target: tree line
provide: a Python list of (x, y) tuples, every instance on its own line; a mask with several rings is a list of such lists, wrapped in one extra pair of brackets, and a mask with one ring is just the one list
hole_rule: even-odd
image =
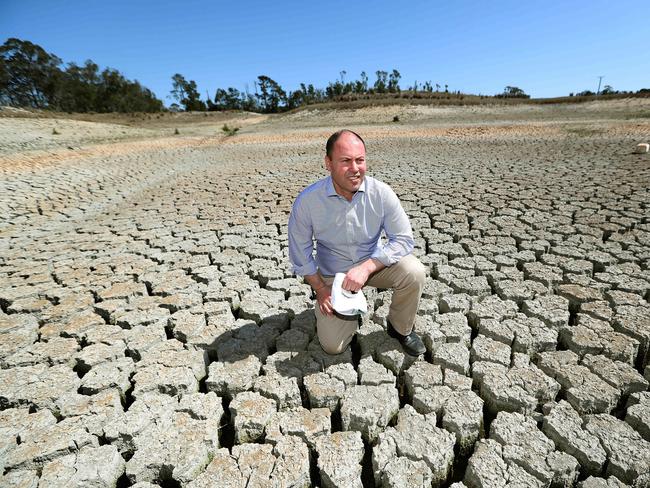
[(99, 66), (90, 59), (80, 66), (74, 63), (63, 64), (61, 58), (45, 51), (42, 47), (30, 42), (10, 37), (0, 48), (0, 105), (5, 105), (73, 112), (155, 112), (163, 110), (163, 104), (152, 92), (137, 81), (128, 80), (119, 71), (109, 68), (100, 71)]
[[(109, 68), (100, 71), (99, 66), (90, 59), (80, 66), (72, 62), (66, 64), (57, 56), (47, 52), (38, 44), (10, 37), (0, 48), (0, 105), (6, 105), (73, 112), (156, 112), (164, 109), (163, 103), (152, 92), (137, 81), (128, 80), (119, 71)], [(347, 79), (347, 71), (341, 71), (337, 80), (329, 83), (325, 88), (318, 88), (311, 84), (301, 83), (297, 90), (287, 91), (276, 81), (265, 75), (258, 76), (254, 83), (254, 91), (241, 91), (234, 87), (217, 88), (213, 96), (207, 95), (206, 100), (202, 100), (196, 82), (178, 73), (172, 76), (171, 96), (176, 102), (171, 106), (171, 110), (201, 111), (240, 110), (265, 113), (275, 113), (293, 109), (303, 105), (365, 97), (401, 94), (401, 74), (397, 69), (389, 71), (377, 70), (372, 84), (366, 72), (361, 72), (358, 79)], [(405, 89), (412, 94), (429, 93), (449, 93), (448, 85), (434, 84), (430, 81), (420, 83), (416, 82)], [(497, 96), (528, 98), (524, 91), (516, 87), (507, 87), (503, 94)]]
[[(72, 62), (65, 65), (59, 57), (30, 42), (10, 37), (0, 48), (0, 105), (6, 105), (73, 112), (156, 112), (164, 109), (164, 105), (152, 92), (137, 81), (128, 80), (119, 71), (109, 68), (100, 71), (99, 66), (90, 59), (80, 66)], [(176, 101), (169, 107), (173, 110), (204, 111), (239, 110), (266, 113), (275, 113), (289, 110), (305, 105), (336, 101), (348, 101), (361, 98), (396, 96), (446, 98), (457, 97), (462, 100), (464, 95), (458, 91), (450, 93), (448, 85), (426, 81), (422, 83), (415, 82), (402, 91), (400, 71), (394, 69), (390, 71), (376, 70), (373, 83), (365, 72), (361, 72), (358, 79), (347, 79), (347, 71), (341, 71), (337, 80), (329, 83), (325, 88), (317, 88), (312, 84), (300, 83), (298, 90), (288, 91), (269, 76), (261, 75), (256, 78), (252, 92), (247, 88), (243, 92), (233, 87), (219, 88), (202, 99), (196, 82), (177, 73), (172, 76), (171, 98)], [(521, 88), (507, 85), (503, 92), (492, 96), (498, 98), (531, 98)], [(633, 92), (619, 92), (607, 84), (598, 94), (585, 90), (577, 96), (625, 94)], [(645, 94), (648, 89), (641, 89), (637, 94)]]
[[(401, 74), (395, 68), (391, 72), (381, 70), (375, 71), (375, 82), (370, 84), (367, 72), (361, 72), (359, 79), (346, 81), (347, 71), (341, 71), (337, 80), (328, 84), (326, 88), (317, 88), (312, 84), (300, 83), (300, 87), (294, 91), (285, 91), (278, 82), (265, 75), (258, 76), (254, 83), (254, 92), (250, 93), (248, 89), (241, 91), (234, 87), (217, 88), (213, 97), (208, 94), (206, 101), (201, 100), (195, 80), (188, 80), (182, 75), (178, 73), (172, 77), (171, 97), (176, 101), (171, 105), (173, 109), (218, 111), (223, 110), (241, 110), (268, 113), (275, 113), (293, 109), (303, 105), (348, 99), (355, 97), (388, 94), (399, 94), (403, 91), (400, 85)], [(434, 85), (430, 81), (420, 84), (416, 81), (413, 86), (408, 87), (406, 91), (434, 93)], [(437, 93), (441, 88), (441, 84), (435, 84)], [(444, 85), (445, 93), (449, 93), (448, 85)]]
[(344, 82), (345, 71), (340, 72), (341, 80), (329, 83), (325, 89), (315, 88), (313, 84), (301, 83), (298, 90), (286, 92), (278, 82), (265, 75), (258, 76), (254, 83), (254, 94), (247, 91), (241, 91), (234, 87), (222, 88), (217, 88), (213, 98), (208, 95), (206, 103), (201, 100), (196, 84), (193, 80), (187, 80), (180, 74), (175, 74), (172, 78), (172, 85), (171, 96), (177, 102), (175, 106), (188, 110), (242, 110), (266, 113), (274, 113), (295, 108), (302, 105), (335, 100), (340, 97), (351, 94), (393, 93), (400, 92), (399, 81), (401, 76), (397, 70), (393, 70), (390, 74), (384, 71), (376, 71), (377, 80), (373, 86), (369, 87), (367, 74), (362, 71), (360, 80)]
[[(644, 88), (637, 91), (637, 92), (621, 90), (622, 91), (616, 90), (610, 85), (606, 84), (601, 91), (594, 92), (590, 90), (586, 90), (576, 93), (575, 96), (580, 97), (596, 96), (605, 95), (625, 95), (642, 94), (646, 94), (650, 93), (650, 89)], [(573, 92), (569, 94), (569, 97), (573, 97), (574, 93)]]

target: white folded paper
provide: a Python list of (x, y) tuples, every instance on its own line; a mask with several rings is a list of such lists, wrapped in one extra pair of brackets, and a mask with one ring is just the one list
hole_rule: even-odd
[(336, 273), (332, 286), (331, 301), (335, 311), (342, 315), (351, 316), (367, 313), (367, 303), (362, 290), (355, 293), (342, 289), (342, 284), (345, 277), (345, 273)]

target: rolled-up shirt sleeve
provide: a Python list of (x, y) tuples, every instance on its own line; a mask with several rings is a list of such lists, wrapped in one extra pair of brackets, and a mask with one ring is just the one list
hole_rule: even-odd
[(382, 243), (380, 239), (371, 257), (376, 259), (386, 266), (390, 266), (396, 263), (403, 257), (411, 253), (414, 248), (414, 242), (413, 235), (409, 219), (402, 207), (397, 196), (390, 188), (386, 186), (383, 201), (384, 208), (383, 229), (389, 242)]
[(293, 271), (296, 275), (303, 276), (315, 274), (317, 270), (316, 262), (313, 256), (313, 229), (310, 217), (307, 212), (303, 209), (300, 197), (294, 202), (289, 219), (288, 228), (289, 257), (293, 267)]

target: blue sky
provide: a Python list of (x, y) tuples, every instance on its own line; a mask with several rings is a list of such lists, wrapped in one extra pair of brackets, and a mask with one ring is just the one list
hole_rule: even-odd
[(468, 93), (496, 94), (507, 85), (518, 86), (534, 97), (553, 97), (598, 87), (598, 75), (604, 75), (603, 82), (619, 90), (636, 90), (650, 86), (650, 29), (648, 0), (610, 2), (601, 0), (581, 1), (426, 1), (394, 2), (384, 1), (211, 1), (121, 0), (107, 1), (85, 0), (0, 0), (0, 43), (12, 36), (33, 42), (68, 62), (82, 63), (89, 58), (102, 67), (113, 67), (153, 90), (168, 105), (172, 74), (177, 73), (196, 81), (204, 99), (207, 90), (212, 98), (217, 87), (252, 88), (256, 76), (263, 74), (277, 80), (288, 92), (304, 82), (323, 88), (345, 70), (347, 79), (355, 79), (365, 70), (372, 84), (377, 70), (400, 70), (402, 88), (425, 80)]

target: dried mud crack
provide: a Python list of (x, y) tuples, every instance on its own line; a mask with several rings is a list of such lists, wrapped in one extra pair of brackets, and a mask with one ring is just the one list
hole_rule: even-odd
[(615, 119), (594, 109), (599, 131), (579, 132), (590, 119), (581, 112), (579, 125), (552, 108), (539, 107), (540, 114), (492, 115), (482, 122), (445, 124), (425, 117), (419, 107), (397, 127), (373, 121), (378, 109), (348, 111), (349, 126), (367, 136), (370, 173), (393, 186), (410, 218), (416, 240), (416, 254), (429, 271), (416, 325), (426, 344), (426, 356), (416, 359), (406, 355), (385, 332), (390, 292), (367, 289), (371, 312), (363, 318), (352, 348), (339, 356), (327, 356), (317, 342), (310, 288), (292, 276), (287, 259), (287, 217), (297, 192), (322, 175), (322, 145), (344, 113), (300, 113), (249, 126), (233, 139), (198, 137), (107, 143), (77, 151), (3, 153), (0, 164), (0, 486), (149, 486), (496, 487), (650, 487), (650, 158), (630, 153), (634, 143), (650, 137), (650, 123)]

